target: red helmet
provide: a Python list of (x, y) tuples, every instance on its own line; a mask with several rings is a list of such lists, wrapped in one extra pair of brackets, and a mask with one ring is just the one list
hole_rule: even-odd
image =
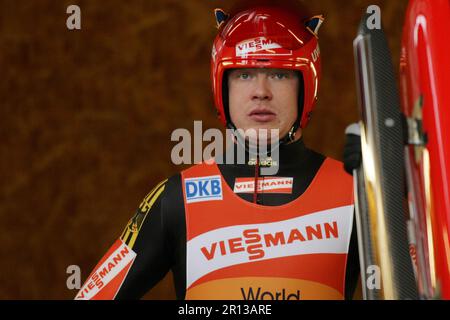
[(211, 64), (211, 74), (215, 104), (219, 118), (225, 126), (230, 126), (231, 122), (228, 111), (227, 81), (223, 81), (224, 75), (227, 69), (242, 68), (281, 68), (299, 71), (302, 76), (304, 91), (299, 93), (299, 114), (294, 131), (299, 127), (304, 128), (308, 122), (317, 97), (321, 70), (320, 63), (320, 52), (318, 42), (317, 32), (323, 20), (322, 16), (308, 16), (303, 9), (291, 5), (265, 4), (240, 9), (230, 16), (220, 9), (215, 10), (216, 19), (219, 30), (213, 44)]

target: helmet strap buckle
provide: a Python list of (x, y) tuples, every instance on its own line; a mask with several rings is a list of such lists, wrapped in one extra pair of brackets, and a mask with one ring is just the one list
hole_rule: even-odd
[(295, 125), (293, 126), (292, 127), (289, 132), (288, 135), (289, 142), (293, 142), (295, 140), (296, 130)]

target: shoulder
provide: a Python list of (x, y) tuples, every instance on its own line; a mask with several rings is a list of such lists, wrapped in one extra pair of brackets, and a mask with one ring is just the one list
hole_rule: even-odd
[(170, 204), (179, 200), (182, 200), (183, 196), (182, 187), (182, 182), (183, 178), (204, 174), (208, 171), (214, 170), (212, 166), (203, 163), (194, 165), (161, 181), (152, 187), (142, 201), (139, 207), (143, 212), (153, 205), (156, 201), (161, 202), (167, 207), (170, 207)]
[(168, 179), (164, 179), (155, 185), (153, 187), (146, 195), (139, 205), (139, 210), (143, 213), (147, 213), (156, 201), (160, 199), (163, 195), (167, 185)]
[(337, 160), (329, 157), (326, 157), (320, 169), (320, 174), (326, 176), (327, 183), (331, 186), (334, 185), (338, 188), (349, 189), (351, 190), (353, 187), (353, 181), (352, 176), (345, 171), (343, 162)]
[(146, 195), (142, 201), (139, 206), (139, 210), (144, 211), (148, 210), (155, 202), (159, 202), (163, 201), (168, 198), (168, 199), (172, 199), (176, 195), (178, 190), (181, 190), (181, 173), (177, 173), (168, 178), (165, 179), (152, 186), (150, 190)]
[(323, 162), (323, 166), (327, 171), (331, 172), (336, 175), (339, 175), (343, 177), (350, 177), (351, 179), (351, 175), (350, 175), (345, 171), (343, 162), (327, 156), (324, 160)]

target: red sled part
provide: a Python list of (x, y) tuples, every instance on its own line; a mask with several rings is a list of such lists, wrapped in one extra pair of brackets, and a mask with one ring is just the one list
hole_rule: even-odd
[[(423, 136), (424, 146), (412, 145), (407, 146), (406, 156), (410, 160), (407, 164), (407, 170), (410, 177), (409, 194), (414, 213), (413, 217), (416, 225), (416, 237), (418, 249), (422, 248), (425, 263), (418, 262), (419, 291), (426, 297), (437, 295), (444, 299), (450, 299), (450, 136), (450, 42), (446, 37), (450, 36), (450, 0), (411, 0), (407, 10), (403, 33), (401, 61), (400, 66), (400, 85), (402, 109), (408, 120), (413, 119), (418, 126), (418, 130)], [(411, 139), (411, 126), (409, 126), (409, 136)], [(421, 273), (427, 276), (420, 278)]]

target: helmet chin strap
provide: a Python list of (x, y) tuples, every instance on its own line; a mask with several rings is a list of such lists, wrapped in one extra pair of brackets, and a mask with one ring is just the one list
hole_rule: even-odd
[(296, 122), (291, 128), (287, 134), (281, 139), (280, 140), (280, 144), (282, 145), (286, 145), (291, 143), (295, 141), (295, 137), (299, 127), (297, 120)]

